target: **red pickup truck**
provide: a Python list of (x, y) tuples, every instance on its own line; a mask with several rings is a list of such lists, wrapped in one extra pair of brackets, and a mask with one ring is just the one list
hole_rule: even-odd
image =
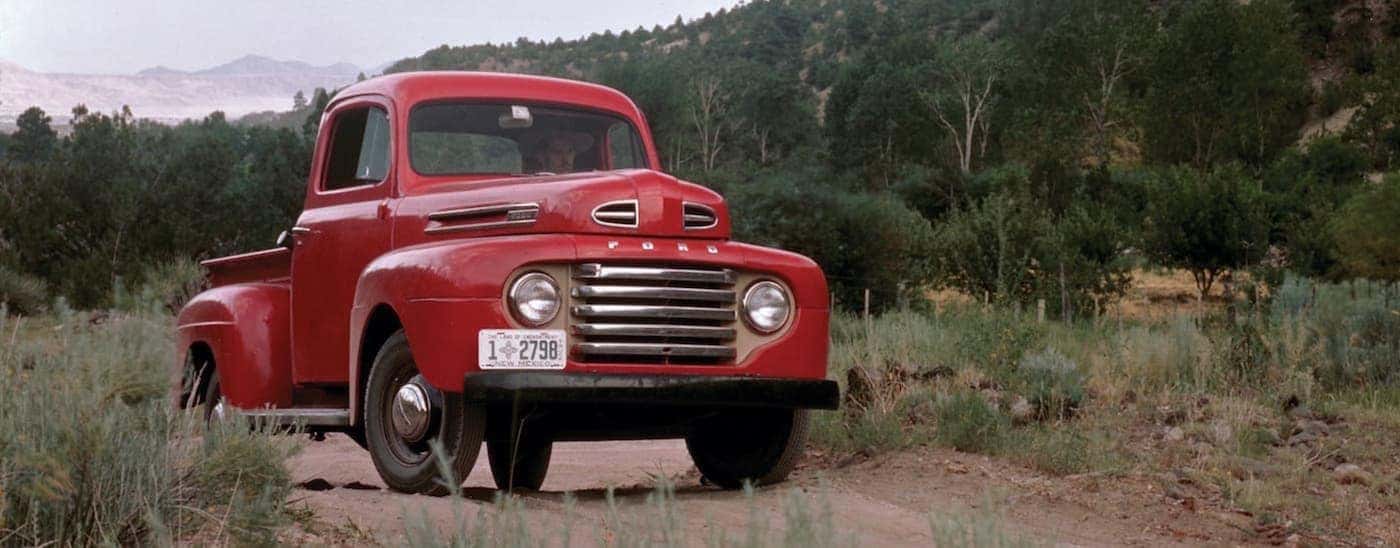
[(683, 438), (702, 475), (721, 487), (781, 481), (801, 455), (811, 409), (835, 409), (839, 390), (826, 376), (829, 304), (826, 280), (815, 262), (796, 254), (731, 241), (727, 205), (715, 192), (661, 173), (653, 139), (638, 107), (617, 90), (588, 83), (523, 75), (441, 72), (383, 76), (349, 86), (329, 103), (321, 122), (302, 214), (274, 249), (205, 261), (211, 286), (178, 314), (179, 357), (173, 380), (176, 405), (202, 408), (207, 420), (235, 413), (313, 433), (344, 432), (366, 448), (386, 485), (404, 492), (445, 493), (437, 459), (445, 460), (459, 481), (471, 470), (484, 440), (495, 483), (501, 489), (541, 487), (554, 441)]

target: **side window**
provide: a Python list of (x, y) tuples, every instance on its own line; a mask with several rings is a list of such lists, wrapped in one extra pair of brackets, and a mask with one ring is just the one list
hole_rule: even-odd
[(627, 169), (644, 167), (645, 165), (639, 140), (629, 123), (618, 122), (609, 127), (608, 134), (610, 165), (611, 169)]
[(326, 166), (323, 190), (334, 190), (378, 183), (387, 177), (389, 162), (389, 120), (386, 112), (378, 107), (364, 107), (340, 112), (335, 118), (330, 146), (330, 152)]

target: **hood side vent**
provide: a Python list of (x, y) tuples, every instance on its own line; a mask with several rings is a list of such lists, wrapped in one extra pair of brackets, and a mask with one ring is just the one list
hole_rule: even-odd
[(684, 219), (683, 224), (685, 230), (697, 230), (713, 228), (718, 224), (718, 217), (713, 209), (702, 204), (686, 202), (683, 206)]
[(429, 225), (423, 230), (429, 234), (434, 234), (473, 230), (482, 230), (534, 224), (539, 216), (540, 207), (538, 203), (510, 203), (442, 210), (428, 214)]
[(601, 225), (612, 227), (627, 228), (637, 228), (639, 217), (637, 199), (608, 202), (600, 205), (593, 210), (592, 215), (593, 220)]

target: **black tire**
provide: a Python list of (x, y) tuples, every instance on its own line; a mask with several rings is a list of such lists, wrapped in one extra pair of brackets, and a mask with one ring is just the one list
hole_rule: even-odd
[(502, 438), (488, 440), (487, 445), (488, 456), (494, 481), (498, 489), (502, 491), (524, 490), (539, 491), (546, 476), (552, 453), (552, 441), (547, 435), (533, 434), (523, 429), (513, 441), (508, 431)]
[(364, 449), (368, 450), (369, 448), (363, 427), (354, 427), (351, 429), (344, 432), (345, 435), (359, 446)]
[(391, 422), (390, 407), (399, 388), (416, 377), (418, 373), (406, 336), (401, 330), (390, 337), (378, 352), (368, 379), (364, 401), (365, 436), (370, 454), (380, 476), (391, 489), (408, 493), (421, 493), (440, 496), (451, 492), (447, 479), (442, 477), (430, 441), (436, 440), (445, 454), (455, 487), (465, 480), (476, 462), (485, 431), (484, 413), (479, 407), (465, 405), (460, 394), (442, 393), (425, 438), (415, 442), (406, 441), (396, 433)]
[(206, 425), (215, 419), (215, 414), (216, 408), (223, 400), (218, 372), (217, 370), (212, 370), (209, 374), (204, 386), (204, 392), (202, 397), (201, 412), (204, 421)]
[(757, 486), (780, 482), (786, 479), (802, 456), (808, 432), (808, 411), (787, 409), (757, 409), (740, 411), (726, 411), (698, 422), (686, 438), (686, 445), (698, 469), (704, 477), (717, 486), (728, 489), (742, 488), (746, 480)]

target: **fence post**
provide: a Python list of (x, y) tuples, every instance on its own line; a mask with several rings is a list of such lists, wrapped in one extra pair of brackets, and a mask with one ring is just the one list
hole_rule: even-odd
[(863, 314), (865, 320), (867, 331), (867, 336), (870, 334), (871, 330), (870, 303), (871, 295), (870, 289), (866, 288), (864, 291)]
[(1037, 323), (1044, 323), (1045, 319), (1045, 311), (1046, 303), (1045, 299), (1042, 298), (1037, 300)]
[(1065, 268), (1062, 260), (1059, 264), (1059, 280), (1062, 314), (1061, 321), (1067, 323), (1072, 320), (1071, 313), (1071, 307), (1067, 287)]

